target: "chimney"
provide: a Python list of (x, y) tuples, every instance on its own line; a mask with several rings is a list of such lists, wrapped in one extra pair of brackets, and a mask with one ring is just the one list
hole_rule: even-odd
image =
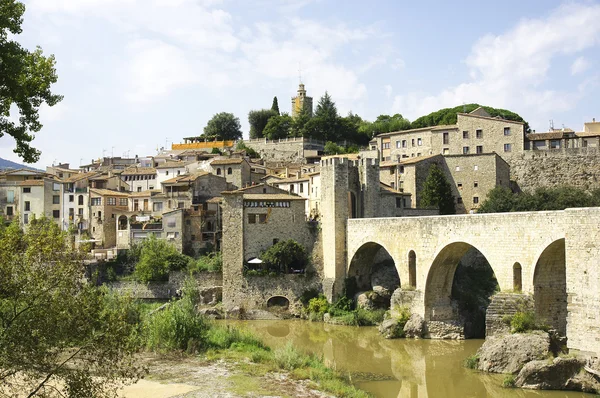
[(596, 122), (595, 118), (593, 118), (592, 121), (594, 124)]

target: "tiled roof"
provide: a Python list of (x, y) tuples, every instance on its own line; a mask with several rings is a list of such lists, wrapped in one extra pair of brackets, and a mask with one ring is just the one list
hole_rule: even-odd
[(295, 195), (283, 194), (244, 194), (243, 197), (246, 200), (306, 200), (306, 198), (300, 197)]
[(479, 118), (489, 120), (502, 121), (502, 122), (515, 124), (524, 125), (525, 123), (501, 118), (497, 117), (489, 117), (466, 113), (457, 113), (457, 115), (462, 115), (462, 116)]
[(143, 190), (145, 191), (135, 192), (131, 192), (130, 195), (132, 197), (139, 197), (152, 196), (153, 194), (157, 194), (163, 192), (160, 190)]
[(61, 181), (69, 183), (79, 181), (83, 179), (90, 178), (91, 178), (100, 174), (99, 173), (94, 171), (90, 172), (81, 172), (71, 176)]
[(172, 178), (168, 180), (161, 182), (164, 184), (172, 184), (188, 182), (192, 182), (196, 180), (198, 178), (207, 175), (211, 173), (204, 171), (200, 172), (191, 174), (185, 174), (178, 176)]
[(211, 166), (218, 165), (225, 165), (236, 164), (240, 164), (245, 161), (243, 158), (229, 158), (225, 159), (216, 159), (210, 162)]
[(184, 167), (190, 164), (192, 162), (174, 161), (167, 161), (156, 166), (156, 169), (175, 168), (179, 168)]
[(130, 195), (129, 193), (125, 192), (117, 191), (113, 190), (96, 188), (93, 188), (89, 190), (91, 193), (95, 193), (101, 196), (110, 196), (125, 197), (129, 197)]
[(207, 203), (219, 203), (223, 201), (223, 197), (213, 197), (205, 201)]
[(308, 181), (309, 179), (309, 177), (308, 176), (304, 176), (299, 178), (297, 177), (292, 177), (279, 180), (276, 182), (277, 184), (284, 183), (291, 183), (304, 181)]
[(24, 186), (44, 186), (44, 180), (27, 180), (23, 181), (22, 181), (17, 185)]
[(152, 175), (156, 174), (156, 169), (153, 167), (141, 167), (133, 166), (135, 167), (130, 167), (123, 170), (121, 174), (122, 175)]
[(564, 134), (561, 130), (558, 132), (532, 133), (528, 134), (527, 133), (526, 137), (529, 141), (546, 140), (562, 139)]

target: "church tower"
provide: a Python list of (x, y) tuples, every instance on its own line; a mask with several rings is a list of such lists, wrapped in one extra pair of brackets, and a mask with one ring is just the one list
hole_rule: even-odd
[(292, 117), (294, 118), (298, 116), (303, 109), (307, 110), (310, 116), (312, 116), (313, 104), (313, 97), (307, 97), (305, 87), (303, 83), (299, 83), (298, 93), (296, 97), (292, 97)]

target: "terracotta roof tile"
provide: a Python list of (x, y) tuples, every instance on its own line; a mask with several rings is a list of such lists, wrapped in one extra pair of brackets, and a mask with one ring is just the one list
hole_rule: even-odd
[(225, 165), (236, 164), (240, 164), (246, 160), (242, 158), (228, 158), (226, 159), (216, 159), (214, 160), (209, 164), (214, 165)]

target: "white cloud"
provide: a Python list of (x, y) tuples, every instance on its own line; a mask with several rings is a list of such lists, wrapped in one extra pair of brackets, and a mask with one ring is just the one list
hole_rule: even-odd
[(392, 86), (388, 84), (384, 86), (384, 91), (387, 98), (390, 98), (392, 94), (393, 90)]
[(539, 19), (523, 20), (510, 30), (500, 35), (487, 35), (476, 42), (465, 61), (470, 73), (471, 81), (447, 88), (434, 95), (420, 92), (415, 92), (394, 97), (393, 112), (401, 112), (411, 119), (444, 107), (456, 106), (462, 103), (480, 102), (493, 106), (510, 108), (524, 115), (535, 122), (543, 122), (549, 113), (572, 109), (584, 93), (576, 89), (568, 92), (543, 87), (554, 59), (561, 56), (570, 56), (600, 43), (600, 4), (575, 4), (569, 3), (559, 7), (545, 18)]
[(573, 75), (577, 75), (582, 73), (589, 69), (591, 65), (589, 61), (584, 57), (580, 56), (572, 63), (571, 68), (571, 74)]

